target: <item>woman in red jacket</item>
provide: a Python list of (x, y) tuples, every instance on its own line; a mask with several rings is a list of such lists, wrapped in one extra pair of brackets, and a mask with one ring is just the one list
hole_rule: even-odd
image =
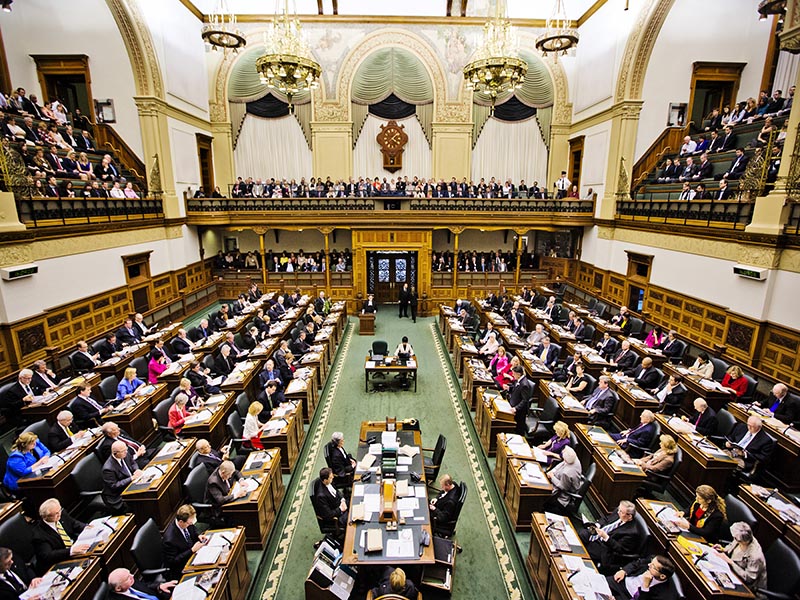
[(186, 409), (186, 405), (188, 398), (186, 394), (182, 393), (178, 393), (175, 398), (175, 403), (169, 408), (168, 417), (169, 427), (172, 428), (176, 436), (179, 435), (184, 425), (186, 420), (190, 415), (189, 411)]
[(740, 398), (746, 393), (748, 384), (741, 368), (736, 365), (732, 365), (727, 371), (722, 380), (721, 384), (726, 390)]

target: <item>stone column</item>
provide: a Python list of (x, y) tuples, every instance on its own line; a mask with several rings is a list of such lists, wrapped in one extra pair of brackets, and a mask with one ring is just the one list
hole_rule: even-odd
[(329, 261), (330, 235), (333, 231), (334, 227), (320, 227), (319, 230), (324, 236), (325, 267), (326, 291), (326, 295), (330, 296), (331, 292), (331, 268), (332, 266)]
[(560, 177), (561, 171), (567, 171), (569, 166), (569, 146), (570, 128), (569, 124), (558, 124), (552, 123), (550, 131), (550, 137), (549, 158), (547, 174), (547, 181), (539, 182), (541, 188), (550, 194), (554, 193), (553, 185)]
[(268, 227), (254, 227), (253, 230), (259, 237), (260, 252), (261, 260), (262, 283), (265, 287), (267, 284), (267, 258), (265, 253), (266, 243), (265, 238), (266, 234), (269, 229)]

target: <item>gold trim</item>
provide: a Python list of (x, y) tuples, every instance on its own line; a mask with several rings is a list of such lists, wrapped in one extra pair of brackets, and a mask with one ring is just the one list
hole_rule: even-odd
[(577, 26), (580, 27), (590, 18), (606, 4), (607, 0), (597, 0), (592, 6), (588, 8), (584, 14), (579, 18), (577, 22)]
[(199, 20), (203, 23), (205, 16), (199, 8), (197, 8), (191, 0), (179, 0), (182, 5), (193, 15)]
[[(397, 16), (360, 15), (297, 15), (302, 23), (349, 24), (424, 25), (467, 26), (483, 27), (487, 21), (485, 17), (460, 17)], [(237, 14), (236, 18), (238, 23), (251, 23), (264, 24), (269, 22), (274, 18), (274, 14)], [(546, 19), (510, 19), (512, 25), (518, 27), (542, 29), (546, 27)], [(578, 27), (578, 21), (569, 21), (571, 27)]]

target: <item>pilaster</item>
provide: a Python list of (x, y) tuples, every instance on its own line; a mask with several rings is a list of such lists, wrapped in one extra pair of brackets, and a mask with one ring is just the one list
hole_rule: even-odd
[(224, 195), (228, 193), (228, 185), (232, 185), (235, 181), (235, 167), (232, 143), (233, 138), (231, 123), (227, 121), (212, 121), (211, 122), (213, 163), (214, 169), (214, 179)]
[(312, 145), (312, 156), (313, 174), (318, 177), (330, 177), (334, 179), (346, 179), (353, 176), (353, 148), (352, 121), (312, 121), (311, 125)]
[(472, 124), (435, 122), (432, 125), (432, 146), (433, 178), (438, 179), (449, 179), (454, 176), (459, 180), (465, 177), (471, 179), (472, 137)]
[(0, 233), (8, 233), (22, 231), (26, 230), (26, 226), (19, 221), (14, 194), (11, 192), (0, 192)]
[(626, 100), (616, 105), (612, 114), (609, 149), (605, 180), (604, 194), (598, 203), (596, 210), (596, 218), (614, 220), (616, 209), (616, 202), (620, 195), (629, 195), (630, 175), (634, 160), (636, 137), (640, 112), (643, 104), (643, 100)]
[(542, 189), (548, 190), (552, 189), (552, 185), (560, 178), (561, 171), (567, 171), (569, 163), (569, 148), (570, 126), (567, 122), (562, 124), (551, 124), (550, 137), (549, 157), (547, 175), (547, 181), (540, 182)]

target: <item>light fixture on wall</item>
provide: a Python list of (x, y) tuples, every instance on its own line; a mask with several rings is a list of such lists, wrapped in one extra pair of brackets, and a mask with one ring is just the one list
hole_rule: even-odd
[(236, 15), (228, 9), (227, 0), (216, 0), (214, 9), (208, 16), (208, 22), (203, 28), (201, 32), (202, 39), (215, 51), (221, 49), (226, 53), (231, 50), (238, 54), (238, 50), (246, 45), (246, 41), (241, 31), (236, 28)]
[(11, 6), (13, 2), (13, 0), (3, 0), (1, 4), (3, 12), (12, 12), (12, 10)]
[(310, 50), (302, 35), (301, 25), (296, 13), (289, 15), (288, 0), (284, 0), (284, 13), (276, 13), (269, 30), (264, 36), (265, 54), (256, 60), (256, 69), (260, 75), (261, 82), (272, 89), (276, 89), (287, 96), (290, 110), (292, 110), (292, 97), (300, 92), (318, 87), (318, 81), (321, 74), (321, 67), (313, 58)]
[(786, 0), (760, 0), (757, 10), (760, 16), (760, 20), (766, 20), (769, 15), (777, 14), (781, 15), (785, 13), (786, 7)]
[(497, 0), (495, 7), (495, 17), (485, 23), (483, 43), (474, 55), (475, 60), (465, 66), (463, 72), (467, 88), (479, 94), (489, 97), (491, 101), (491, 112), (493, 113), (496, 99), (499, 94), (520, 88), (524, 82), (527, 71), (527, 63), (516, 56), (516, 42), (510, 21), (506, 17), (505, 0)]
[(535, 47), (542, 52), (545, 57), (551, 52), (556, 60), (559, 54), (566, 55), (569, 50), (577, 46), (579, 39), (579, 33), (568, 19), (564, 5), (564, 0), (555, 0), (553, 11), (550, 18), (546, 21), (546, 28), (544, 32), (536, 38)]

